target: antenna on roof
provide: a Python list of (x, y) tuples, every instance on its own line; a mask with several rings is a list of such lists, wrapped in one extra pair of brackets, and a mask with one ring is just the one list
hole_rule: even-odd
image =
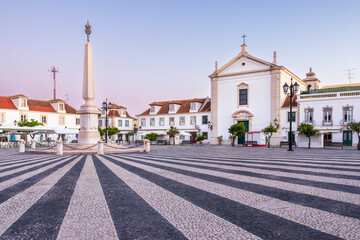
[(71, 95), (67, 93), (66, 95), (65, 93), (65, 102), (68, 103), (69, 99), (69, 95)]
[(59, 69), (56, 69), (54, 65), (49, 71), (53, 73), (54, 91), (53, 89), (54, 93), (54, 101), (56, 98), (56, 73), (59, 72)]
[(345, 75), (345, 76), (349, 76), (347, 78), (349, 79), (349, 83), (351, 84), (351, 80), (354, 75), (354, 73), (350, 72), (356, 70), (354, 69), (356, 68), (352, 68), (348, 69), (343, 70), (347, 72)]

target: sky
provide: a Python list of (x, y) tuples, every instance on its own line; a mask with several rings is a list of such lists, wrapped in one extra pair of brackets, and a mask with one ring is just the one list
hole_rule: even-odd
[(246, 42), (250, 55), (272, 62), (273, 51), (277, 51), (278, 64), (284, 66), (303, 79), (311, 67), (321, 81), (322, 86), (349, 83), (345, 69), (354, 68), (352, 83), (360, 83), (360, 30), (360, 1), (305, 1), (255, 1), (201, 0), (165, 1), (159, 0), (145, 1), (73, 1), (69, 0), (55, 1), (35, 0), (0, 1), (0, 96), (23, 94), (32, 99), (52, 100), (53, 96), (52, 74), (48, 71), (52, 65), (59, 69), (57, 77), (57, 98), (65, 100), (68, 93), (68, 103), (77, 109), (83, 102), (81, 95), (84, 55), (84, 46), (86, 42), (84, 27), (88, 19), (92, 28), (90, 39), (93, 50), (94, 74), (96, 90), (96, 103), (99, 107), (105, 99), (126, 107), (131, 115), (140, 114), (148, 108), (148, 104), (155, 101), (177, 100), (210, 96), (210, 80), (208, 76), (214, 71), (214, 62), (218, 60), (220, 68), (241, 51), (242, 35), (247, 34)]

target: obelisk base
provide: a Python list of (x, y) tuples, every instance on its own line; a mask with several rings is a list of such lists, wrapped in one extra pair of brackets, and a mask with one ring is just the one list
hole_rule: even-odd
[(78, 143), (81, 144), (97, 144), (97, 143), (100, 139), (100, 135), (98, 129), (98, 114), (100, 114), (100, 112), (97, 108), (97, 107), (91, 104), (87, 103), (83, 104), (78, 112), (80, 115), (80, 129), (78, 137)]

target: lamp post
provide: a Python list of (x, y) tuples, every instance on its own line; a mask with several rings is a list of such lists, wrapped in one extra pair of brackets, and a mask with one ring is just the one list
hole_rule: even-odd
[[(296, 81), (293, 85), (293, 78), (291, 78), (291, 83), (290, 87), (286, 82), (283, 86), (283, 89), (284, 93), (290, 97), (290, 133), (288, 137), (289, 139), (289, 147), (288, 151), (293, 151), (292, 146), (293, 139), (292, 138), (292, 117), (293, 113), (292, 110), (292, 100), (294, 96), (297, 92), (299, 88), (299, 86), (297, 82)], [(290, 88), (290, 92), (288, 94), (288, 92)]]
[(102, 105), (104, 110), (105, 110), (105, 118), (106, 116), (105, 121), (106, 130), (105, 133), (105, 143), (107, 143), (108, 135), (108, 123), (107, 112), (109, 108), (110, 110), (112, 106), (111, 102), (108, 102), (107, 98), (106, 101), (104, 101)]

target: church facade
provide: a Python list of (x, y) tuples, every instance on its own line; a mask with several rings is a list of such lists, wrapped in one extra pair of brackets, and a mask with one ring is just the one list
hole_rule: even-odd
[[(289, 86), (292, 79), (299, 84), (299, 92), (307, 90), (309, 83), (301, 79), (285, 67), (277, 64), (276, 55), (274, 51), (274, 58), (272, 63), (255, 57), (249, 54), (247, 50), (247, 45), (244, 43), (240, 54), (220, 68), (217, 68), (217, 64), (214, 72), (209, 76), (211, 80), (211, 98), (212, 120), (213, 124), (210, 142), (216, 145), (218, 136), (223, 136), (223, 143), (230, 143), (228, 129), (232, 125), (239, 122), (244, 122), (248, 132), (260, 131), (266, 127), (271, 123), (278, 128), (278, 132), (272, 136), (271, 144), (277, 145), (282, 141), (287, 141), (289, 130), (288, 114), (289, 109), (284, 105), (288, 97), (283, 93), (283, 86), (286, 82)], [(237, 139), (236, 144), (242, 144), (245, 140), (245, 135)], [(298, 117), (295, 113), (294, 119), (298, 121)], [(296, 112), (296, 106), (292, 109)], [(295, 127), (292, 134), (296, 131)]]

